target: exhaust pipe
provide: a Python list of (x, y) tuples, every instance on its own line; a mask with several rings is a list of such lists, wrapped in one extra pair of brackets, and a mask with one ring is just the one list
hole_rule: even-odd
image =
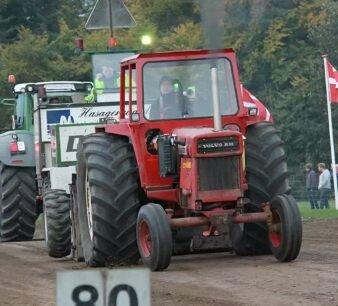
[(217, 67), (212, 67), (211, 70), (212, 91), (213, 103), (213, 109), (214, 127), (214, 131), (221, 131), (222, 129), (222, 123), (220, 109), (219, 89), (218, 82), (218, 71)]

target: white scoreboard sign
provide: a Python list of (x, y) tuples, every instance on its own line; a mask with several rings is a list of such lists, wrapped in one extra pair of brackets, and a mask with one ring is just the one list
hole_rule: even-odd
[(51, 109), (41, 109), (41, 134), (42, 142), (46, 142), (50, 141), (50, 134), (51, 126), (59, 124), (64, 125), (70, 124), (97, 123), (102, 119), (107, 118), (113, 118), (117, 120), (119, 119), (119, 105), (101, 106), (97, 104), (93, 104), (85, 107), (61, 108)]
[(106, 270), (68, 271), (57, 273), (57, 306), (146, 306), (150, 306), (150, 271), (146, 269), (115, 269), (113, 270)]
[(62, 125), (58, 126), (58, 132), (56, 142), (56, 146), (60, 159), (58, 162), (63, 163), (67, 163), (76, 161), (76, 156), (78, 144), (82, 137), (90, 134), (95, 132), (96, 123), (91, 125)]

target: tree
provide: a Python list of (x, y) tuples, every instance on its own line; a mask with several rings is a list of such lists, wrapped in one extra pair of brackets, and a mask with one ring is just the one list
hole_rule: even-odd
[(190, 21), (182, 24), (177, 27), (172, 29), (171, 33), (163, 38), (161, 42), (161, 48), (164, 50), (171, 50), (194, 49), (199, 49), (203, 48), (204, 44), (204, 40), (200, 24), (197, 24)]
[(138, 23), (142, 23), (146, 21), (147, 23), (154, 24), (160, 35), (166, 35), (172, 28), (177, 26), (188, 21), (199, 21), (199, 16), (197, 13), (196, 8), (193, 4), (193, 1), (171, 0), (126, 0), (125, 3), (129, 7), (135, 18)]
[(51, 1), (39, 0), (3, 0), (0, 4), (0, 44), (5, 43), (12, 42), (18, 39), (20, 27), (24, 27), (30, 29), (35, 34), (39, 35), (46, 34), (54, 37), (58, 35), (60, 31), (60, 26), (59, 22), (61, 18), (70, 28), (79, 27), (84, 21), (86, 14), (89, 10), (90, 1), (86, 0), (55, 0)]
[(17, 82), (33, 82), (57, 80), (89, 80), (89, 75), (90, 65), (88, 61), (74, 53), (74, 31), (71, 30), (64, 24), (60, 27), (60, 33), (57, 39), (50, 41), (46, 35), (35, 36), (30, 29), (21, 28), (19, 32), (19, 41), (8, 45), (2, 48), (0, 56), (0, 63), (4, 63), (0, 73), (1, 79), (6, 79), (8, 74), (15, 74), (17, 78)]
[(5, 0), (0, 7), (0, 43), (13, 42), (18, 38), (20, 27), (30, 28), (33, 32), (41, 34), (45, 32), (49, 32), (54, 33), (58, 32), (58, 22), (57, 22), (60, 5), (60, 1), (58, 0), (51, 1), (37, 0)]

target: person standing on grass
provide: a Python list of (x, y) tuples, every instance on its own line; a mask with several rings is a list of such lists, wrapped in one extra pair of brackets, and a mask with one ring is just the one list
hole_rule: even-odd
[(319, 209), (318, 198), (318, 177), (317, 173), (313, 170), (313, 167), (311, 163), (307, 163), (305, 167), (306, 173), (306, 186), (308, 199), (310, 203), (311, 209)]
[(319, 179), (318, 189), (320, 194), (320, 208), (323, 209), (324, 207), (328, 209), (329, 208), (328, 197), (329, 199), (329, 194), (331, 190), (331, 176), (330, 172), (326, 167), (324, 163), (319, 163), (318, 166), (318, 170), (320, 174)]

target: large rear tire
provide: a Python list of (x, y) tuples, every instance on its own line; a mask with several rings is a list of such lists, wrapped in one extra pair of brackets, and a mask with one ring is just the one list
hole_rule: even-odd
[(74, 175), (72, 179), (72, 183), (70, 186), (70, 199), (71, 221), (71, 233), (72, 249), (71, 256), (73, 260), (80, 261), (84, 261), (82, 244), (80, 232), (79, 227), (78, 208), (77, 204), (76, 206), (77, 200), (76, 178)]
[(30, 240), (33, 238), (35, 230), (35, 223), (37, 218), (36, 195), (35, 168), (29, 167), (17, 167), (7, 166), (0, 162), (0, 238), (2, 242), (19, 241), (25, 241)]
[(128, 265), (138, 263), (139, 259), (136, 237), (136, 225), (137, 217), (140, 206), (138, 175), (138, 171), (132, 146), (127, 138), (119, 136), (97, 133), (85, 137), (79, 145), (77, 156), (77, 199), (79, 224), (84, 257), (87, 264), (91, 266), (118, 265)]
[(48, 251), (49, 256), (56, 258), (65, 257), (71, 253), (71, 231), (70, 208), (70, 202), (69, 195), (63, 190), (47, 190), (44, 195), (44, 211), (45, 233), (46, 246)]
[[(261, 211), (260, 203), (269, 202), (277, 195), (284, 194), (289, 194), (291, 189), (289, 185), (285, 152), (283, 148), (283, 143), (279, 136), (278, 132), (271, 122), (261, 122), (248, 127), (246, 138), (246, 169), (248, 184), (248, 190), (245, 196), (250, 199), (250, 203), (245, 206), (244, 212), (248, 213)], [(269, 242), (267, 224), (262, 222), (250, 223), (242, 225), (234, 225), (232, 232), (232, 239), (233, 247), (236, 253), (241, 256), (271, 254), (271, 250)]]

